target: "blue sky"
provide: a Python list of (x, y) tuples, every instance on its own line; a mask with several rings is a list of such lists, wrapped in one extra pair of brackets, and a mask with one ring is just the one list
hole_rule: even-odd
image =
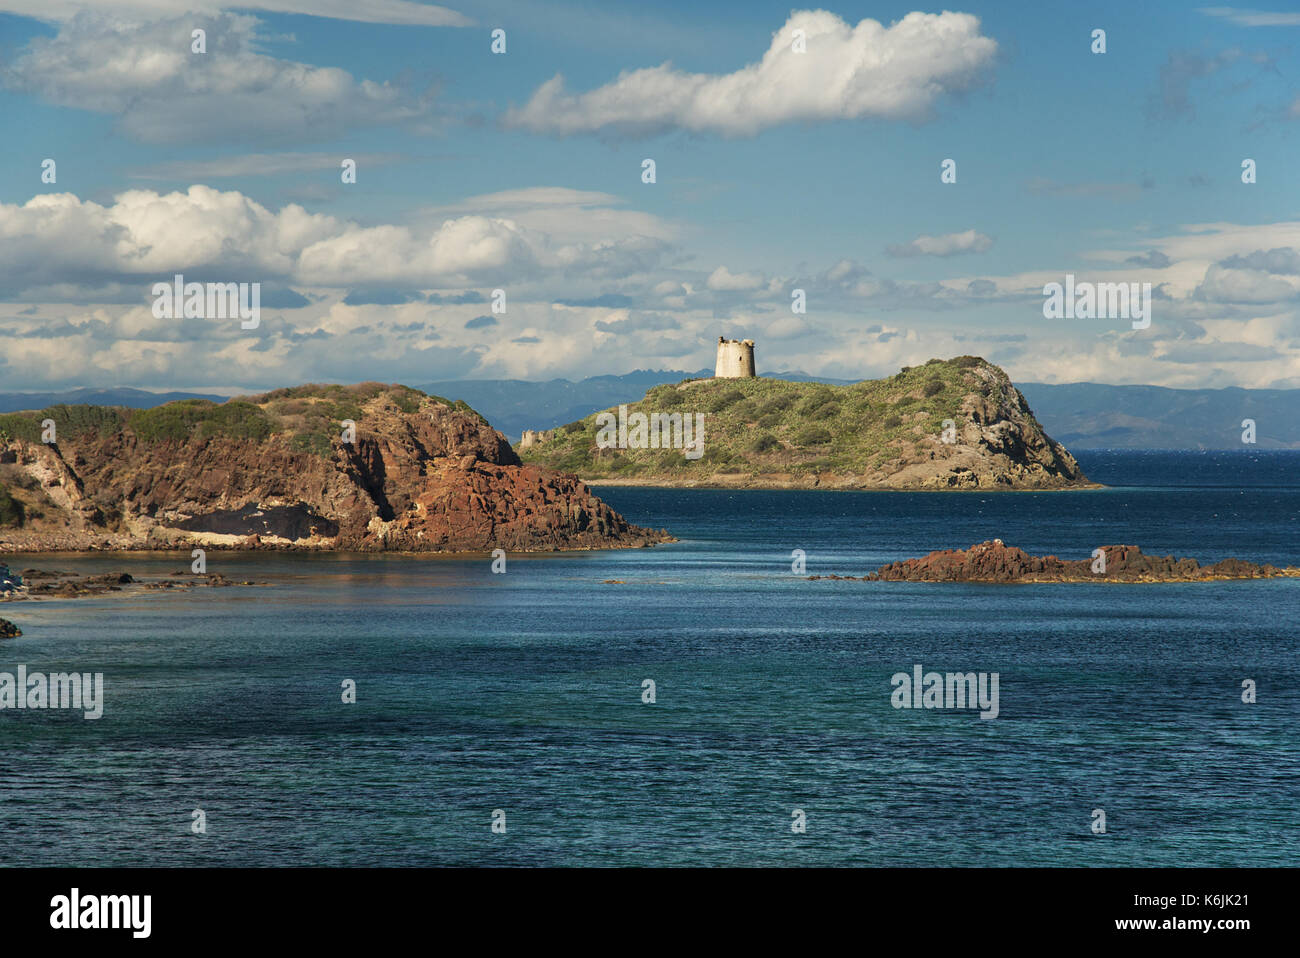
[[(709, 365), (717, 334), (757, 339), (759, 367), (868, 378), (934, 357), (974, 352), (1004, 365), (1016, 380), (1300, 387), (1300, 198), (1295, 163), (1300, 125), (1300, 11), (1288, 3), (1257, 9), (1158, 4), (963, 4), (951, 12), (908, 4), (847, 4), (803, 10), (776, 3), (451, 3), (440, 8), (401, 0), (266, 0), (263, 7), (226, 7), (218, 0), (0, 1), (0, 108), (7, 146), (0, 154), (0, 389), (94, 386), (251, 390), (308, 381), (554, 378)], [(180, 271), (193, 280), (262, 283), (263, 322), (251, 332), (226, 319), (162, 320), (151, 315), (151, 285)], [(1047, 320), (1041, 287), (1068, 274), (1096, 282), (1150, 282), (1157, 291), (1150, 329), (1133, 330), (1126, 319)], [(357, 183), (340, 183), (340, 160), (357, 159)], [(190, 53), (192, 28), (207, 30), (207, 53)], [(944, 158), (957, 161), (957, 183), (939, 182)], [(1242, 159), (1256, 161), (1258, 182), (1241, 183)], [(507, 311), (493, 315), (487, 298), (505, 288)], [(807, 313), (791, 313), (793, 289), (806, 290)], [(43, 159), (57, 161), (57, 183), (41, 182)], [(657, 182), (641, 182), (642, 159), (655, 159)], [(506, 30), (506, 53), (489, 50), (494, 28)], [(790, 50), (793, 29), (805, 29), (807, 53)], [(1106, 53), (1090, 51), (1095, 28), (1106, 30)]]

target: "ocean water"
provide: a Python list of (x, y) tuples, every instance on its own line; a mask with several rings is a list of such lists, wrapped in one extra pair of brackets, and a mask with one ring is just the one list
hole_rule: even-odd
[[(60, 711), (0, 711), (0, 863), (7, 865), (1172, 865), (1294, 865), (1300, 862), (1300, 578), (1234, 583), (1010, 586), (809, 581), (791, 572), (792, 550), (805, 550), (808, 573), (864, 574), (884, 562), (997, 537), (1031, 551), (1082, 559), (1100, 544), (1134, 543), (1153, 553), (1300, 564), (1300, 453), (1140, 454), (1082, 453), (1083, 468), (1110, 489), (1055, 493), (947, 494), (600, 489), (632, 522), (670, 529), (681, 541), (654, 549), (509, 557), (506, 574), (492, 574), (489, 559), (209, 553), (209, 569), (265, 586), (0, 605), (26, 634), (0, 645), (0, 670), (103, 671), (106, 705), (99, 721)], [(991, 721), (972, 710), (893, 709), (890, 677), (920, 664), (927, 670), (998, 672), (1000, 715)], [(19, 556), (11, 566), (162, 574), (188, 566), (188, 556)], [(357, 703), (341, 703), (341, 682), (356, 681)], [(1256, 682), (1258, 702), (1242, 703), (1242, 680)], [(1092, 834), (1093, 809), (1105, 810), (1106, 834)], [(206, 834), (191, 832), (193, 810), (206, 813)], [(805, 812), (807, 833), (792, 833), (793, 810)], [(656, 702), (642, 703), (643, 680), (656, 682)], [(496, 809), (505, 811), (505, 834), (490, 829)]]

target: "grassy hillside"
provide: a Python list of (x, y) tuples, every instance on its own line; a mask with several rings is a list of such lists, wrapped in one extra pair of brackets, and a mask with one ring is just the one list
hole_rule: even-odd
[(867, 476), (893, 473), (927, 442), (938, 443), (945, 418), (959, 424), (969, 418), (965, 403), (972, 393), (995, 405), (1024, 404), (1001, 370), (977, 357), (964, 356), (949, 360), (932, 360), (924, 366), (907, 368), (891, 378), (842, 386), (766, 379), (706, 380), (653, 387), (640, 402), (629, 405), (628, 412), (705, 414), (705, 452), (700, 460), (687, 460), (679, 449), (599, 449), (596, 445), (596, 413), (556, 429), (549, 439), (521, 451), (522, 458), (596, 479), (687, 479), (715, 474), (783, 474), (796, 477), (822, 473)]
[(184, 399), (145, 409), (106, 406), (57, 404), (37, 411), (0, 414), (0, 446), (12, 438), (39, 443), (45, 418), (55, 421), (57, 439), (67, 439), (88, 434), (107, 435), (128, 430), (145, 443), (224, 437), (260, 440), (281, 433), (294, 448), (329, 458), (331, 440), (340, 434), (342, 420), (362, 421), (362, 404), (382, 394), (388, 396), (404, 412), (415, 412), (427, 400), (478, 416), (467, 404), (429, 395), (406, 386), (365, 383), (348, 386), (309, 384), (216, 403), (200, 399)]

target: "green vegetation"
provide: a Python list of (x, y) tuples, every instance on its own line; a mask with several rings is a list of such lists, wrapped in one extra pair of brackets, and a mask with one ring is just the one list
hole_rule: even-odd
[(311, 384), (274, 390), (261, 395), (235, 398), (220, 404), (200, 399), (182, 400), (143, 410), (83, 405), (59, 405), (36, 411), (0, 415), (0, 444), (16, 438), (34, 443), (42, 441), (42, 420), (54, 419), (58, 441), (91, 436), (106, 437), (125, 430), (146, 444), (226, 438), (260, 441), (274, 435), (283, 435), (293, 449), (331, 458), (334, 439), (341, 434), (344, 420), (362, 423), (366, 404), (382, 396), (404, 414), (415, 414), (427, 403), (434, 403), (486, 421), (464, 401), (431, 396), (406, 386), (370, 382), (351, 385)]
[(864, 475), (906, 452), (910, 445), (941, 434), (943, 419), (960, 419), (963, 402), (970, 393), (983, 393), (995, 402), (1012, 401), (1016, 391), (1001, 371), (975, 356), (933, 361), (888, 378), (843, 386), (769, 379), (711, 380), (656, 386), (640, 402), (628, 404), (628, 412), (705, 414), (705, 455), (690, 461), (677, 449), (597, 449), (595, 414), (557, 429), (553, 438), (528, 449), (523, 459), (591, 478), (662, 478), (670, 482), (719, 473), (805, 473), (826, 471)]
[(105, 436), (120, 430), (130, 411), (119, 407), (57, 404), (38, 411), (11, 413), (0, 415), (0, 444), (12, 438), (33, 442), (42, 442), (43, 422), (47, 419), (53, 420), (55, 425), (55, 439), (78, 437), (90, 434)]
[(150, 443), (168, 441), (184, 442), (191, 438), (204, 439), (220, 437), (263, 440), (274, 431), (274, 422), (266, 412), (252, 403), (234, 399), (219, 405), (208, 400), (182, 400), (135, 412), (130, 419), (130, 428), (143, 442)]

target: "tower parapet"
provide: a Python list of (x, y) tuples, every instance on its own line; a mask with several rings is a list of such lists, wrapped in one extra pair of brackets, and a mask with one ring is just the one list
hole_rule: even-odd
[(721, 336), (718, 340), (715, 378), (752, 378), (756, 376), (754, 353), (755, 342), (749, 338), (742, 341), (728, 340)]

